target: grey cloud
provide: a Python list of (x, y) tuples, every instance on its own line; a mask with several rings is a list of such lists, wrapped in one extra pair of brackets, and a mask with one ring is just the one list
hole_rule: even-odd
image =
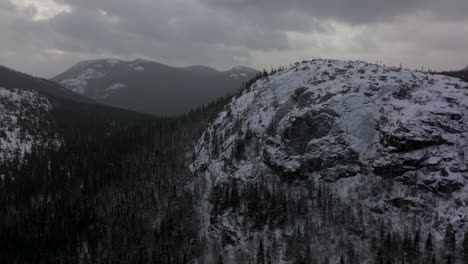
[[(115, 31), (143, 36), (148, 39), (156, 40), (171, 39), (178, 41), (182, 39), (188, 39), (192, 42), (197, 42), (210, 44), (218, 44), (247, 47), (253, 49), (257, 48), (266, 49), (288, 47), (284, 34), (281, 29), (273, 26), (269, 29), (263, 25), (256, 26), (255, 23), (249, 23), (248, 17), (242, 15), (216, 12), (201, 6), (195, 2), (188, 5), (182, 5), (175, 0), (175, 4), (162, 4), (155, 2), (151, 5), (146, 1), (127, 1), (118, 0), (114, 1), (79, 1), (74, 13), (88, 12), (92, 10), (101, 9), (120, 19), (119, 25), (115, 25)], [(81, 28), (90, 26), (90, 19), (80, 21), (74, 21), (72, 27), (77, 27), (78, 23)], [(67, 31), (66, 26), (70, 23), (65, 23), (62, 27), (62, 32)], [(73, 5), (76, 1), (71, 1), (67, 4)], [(73, 16), (73, 13), (66, 16)]]
[[(71, 7), (71, 13), (63, 13), (49, 20), (33, 21), (27, 15), (35, 10), (16, 12), (8, 1), (0, 2), (0, 33), (3, 37), (0, 52), (1, 63), (8, 63), (31, 72), (47, 76), (59, 73), (76, 60), (112, 56), (128, 59), (142, 57), (177, 66), (184, 66), (192, 64), (203, 64), (225, 69), (241, 63), (269, 68), (268, 63), (280, 63), (287, 64), (301, 55), (308, 57), (310, 51), (319, 56), (324, 54), (375, 56), (381, 53), (383, 57), (397, 56), (396, 52), (405, 52), (413, 50), (428, 50), (439, 54), (446, 53), (447, 49), (462, 51), (467, 39), (450, 26), (454, 23), (467, 26), (464, 14), (468, 8), (468, 0), (397, 0), (391, 1), (349, 0), (176, 0), (54, 0)], [(439, 40), (425, 28), (440, 21)], [(291, 32), (315, 37), (306, 40), (290, 38)], [(409, 21), (412, 30), (408, 31), (402, 17), (416, 17), (415, 21)], [(392, 29), (383, 34), (377, 29), (379, 24), (387, 24)], [(420, 13), (429, 13), (432, 20), (417, 21)], [(388, 44), (393, 42), (406, 48), (392, 51)], [(339, 28), (358, 30), (355, 36), (345, 37), (349, 33)], [(459, 56), (448, 61), (461, 61)], [(416, 61), (423, 60), (418, 58), (410, 58)]]
[(410, 14), (418, 11), (425, 12), (429, 12), (448, 18), (460, 17), (464, 18), (468, 9), (468, 1), (464, 0), (390, 0), (319, 0), (257, 0), (253, 1), (249, 0), (200, 0), (205, 4), (214, 6), (229, 11), (239, 12), (252, 10), (263, 13), (267, 12), (274, 15), (283, 13), (287, 11), (306, 14), (319, 18), (340, 20), (345, 22), (354, 23), (367, 23), (388, 21), (392, 20), (401, 15)]

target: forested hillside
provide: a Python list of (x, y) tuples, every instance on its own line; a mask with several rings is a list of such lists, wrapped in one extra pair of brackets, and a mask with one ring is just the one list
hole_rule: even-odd
[[(0, 259), (6, 263), (166, 263), (182, 262), (185, 253), (189, 259), (196, 255), (196, 226), (192, 212), (193, 204), (193, 195), (182, 188), (191, 174), (187, 166), (194, 141), (198, 138), (209, 120), (226, 104), (227, 98), (218, 100), (178, 118), (160, 118), (100, 105), (95, 102), (72, 93), (54, 83), (2, 67), (0, 74), (0, 110), (2, 125), (0, 132), (7, 135), (6, 141), (1, 141), (0, 150), (19, 150), (16, 155), (7, 155), (0, 163)], [(22, 146), (27, 143), (28, 149)]]
[(187, 156), (191, 153), (192, 143), (199, 135), (209, 119), (224, 105), (226, 100), (222, 99), (179, 118), (157, 118), (131, 127), (115, 122), (104, 128), (94, 126), (92, 119), (77, 126), (67, 126), (60, 148), (45, 149), (41, 148), (35, 149), (23, 158), (2, 164), (3, 179), (0, 183), (0, 257), (9, 263), (182, 263), (183, 259), (191, 258), (198, 253), (195, 247), (203, 245), (197, 239), (196, 213), (193, 209), (193, 195), (182, 188), (191, 175), (187, 167)]

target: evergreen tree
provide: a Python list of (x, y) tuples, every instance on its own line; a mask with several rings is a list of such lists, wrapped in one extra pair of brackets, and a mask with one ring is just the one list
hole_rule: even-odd
[(356, 258), (356, 254), (355, 249), (352, 243), (348, 243), (346, 252), (347, 260), (348, 264), (356, 264), (357, 262)]
[(462, 256), (463, 262), (464, 264), (468, 264), (468, 229), (467, 229), (464, 235), (464, 238), (461, 246), (462, 250)]
[(454, 254), (456, 247), (456, 239), (455, 232), (453, 228), (452, 224), (449, 223), (446, 228), (446, 231), (444, 237), (444, 247), (446, 254), (451, 256), (452, 255)]
[(412, 260), (412, 262), (419, 262), (418, 260), (420, 256), (420, 232), (421, 231), (417, 230), (414, 236), (414, 238), (412, 242), (412, 248), (410, 256)]
[(379, 248), (378, 251), (376, 259), (376, 264), (383, 264), (384, 260), (383, 262), (383, 257), (382, 248)]
[(411, 257), (413, 245), (412, 240), (410, 234), (406, 231), (404, 235), (402, 246), (402, 249), (405, 254), (405, 256), (409, 258), (410, 255)]
[(452, 255), (448, 255), (447, 258), (446, 264), (452, 264)]
[(230, 203), (231, 207), (235, 210), (239, 208), (240, 204), (240, 199), (238, 187), (237, 181), (234, 180), (232, 184), (232, 187), (230, 197)]
[(259, 242), (259, 244), (257, 252), (257, 264), (265, 264), (265, 252), (263, 244), (263, 241), (260, 237)]
[(245, 146), (244, 140), (240, 138), (235, 141), (235, 151), (234, 156), (236, 160), (240, 160), (244, 158)]
[(429, 233), (426, 240), (425, 245), (425, 251), (426, 255), (431, 256), (434, 250), (433, 245), (432, 239), (432, 235), (433, 234)]

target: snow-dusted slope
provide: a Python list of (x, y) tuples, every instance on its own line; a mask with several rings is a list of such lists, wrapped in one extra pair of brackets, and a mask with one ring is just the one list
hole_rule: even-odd
[(246, 67), (237, 67), (228, 71), (222, 72), (208, 66), (194, 66), (183, 68), (176, 68), (153, 62), (140, 59), (132, 61), (124, 61), (112, 59), (82, 61), (53, 79), (73, 92), (112, 106), (149, 113), (154, 114), (178, 114), (215, 99), (239, 88), (243, 82), (248, 80), (257, 74), (257, 71)]
[[(207, 202), (217, 187), (237, 181), (241, 190), (252, 183), (272, 185), (287, 183), (290, 195), (298, 197), (310, 191), (310, 183), (326, 186), (348, 206), (355, 209), (363, 207), (369, 216), (365, 233), (377, 229), (377, 224), (371, 221), (385, 221), (390, 229), (403, 235), (404, 230), (419, 229), (425, 236), (432, 232), (437, 244), (449, 222), (455, 227), (459, 239), (468, 222), (468, 84), (458, 79), (353, 61), (312, 60), (299, 63), (259, 80), (235, 98), (208, 128), (196, 146), (196, 158), (190, 167), (196, 176), (192, 186), (200, 189), (205, 202), (200, 203), (200, 210), (206, 212), (201, 234), (220, 239), (223, 248), (222, 255), (233, 263), (242, 259), (254, 259), (257, 236), (261, 237), (267, 246), (284, 243), (294, 232), (295, 226), (270, 230), (247, 228), (245, 210), (229, 211), (213, 219), (213, 202)], [(337, 246), (331, 237), (320, 245), (320, 237), (309, 243), (317, 249), (327, 245), (321, 252), (337, 261), (341, 253), (333, 251)], [(279, 255), (273, 263), (291, 263), (291, 258)], [(370, 234), (358, 240), (368, 241)], [(298, 200), (309, 201), (307, 196)], [(302, 232), (307, 233), (301, 223)], [(369, 261), (369, 256), (361, 258)], [(354, 240), (350, 234), (347, 239)]]
[(0, 162), (11, 159), (16, 156), (22, 157), (26, 152), (30, 152), (32, 147), (50, 143), (47, 135), (50, 122), (49, 111), (53, 108), (50, 102), (46, 97), (39, 95), (36, 91), (17, 89), (0, 88)]

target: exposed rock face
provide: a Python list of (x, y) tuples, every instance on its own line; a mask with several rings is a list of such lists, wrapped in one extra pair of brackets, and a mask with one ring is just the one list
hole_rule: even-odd
[[(363, 62), (352, 62), (315, 60), (300, 63), (258, 81), (231, 102), (206, 131), (197, 146), (197, 156), (191, 167), (196, 176), (194, 181), (197, 186), (205, 185), (204, 195), (210, 197), (213, 186), (219, 186), (235, 180), (241, 189), (252, 183), (279, 185), (287, 183), (291, 195), (305, 199), (317, 199), (300, 196), (309, 191), (311, 183), (325, 185), (352, 207), (365, 207), (369, 215), (389, 221), (395, 231), (402, 231), (409, 215), (426, 219), (420, 227), (425, 232), (441, 233), (446, 223), (458, 223), (461, 229), (468, 215), (468, 131), (468, 84), (458, 79), (393, 68), (387, 68)], [(228, 228), (244, 241), (225, 248), (229, 259), (233, 260), (240, 254), (254, 254), (248, 247), (249, 236), (260, 233), (236, 224), (243, 212), (232, 212), (206, 224), (202, 232), (217, 237)], [(271, 242), (278, 233), (261, 231), (262, 237)], [(276, 230), (284, 237), (290, 237), (290, 228), (280, 228)], [(433, 223), (430, 216), (436, 214), (447, 221)], [(211, 211), (209, 204), (202, 204), (201, 210)], [(463, 200), (462, 205), (455, 205), (455, 200)], [(368, 226), (369, 230), (375, 230), (376, 226)], [(241, 150), (242, 155), (234, 155)]]
[(304, 154), (307, 148), (308, 143), (313, 139), (319, 139), (324, 137), (330, 134), (334, 124), (335, 124), (335, 118), (337, 115), (332, 111), (328, 111), (325, 110), (321, 111), (310, 111), (303, 115), (297, 118), (289, 127), (285, 129), (284, 134), (284, 138), (287, 143), (285, 144), (297, 154)]

